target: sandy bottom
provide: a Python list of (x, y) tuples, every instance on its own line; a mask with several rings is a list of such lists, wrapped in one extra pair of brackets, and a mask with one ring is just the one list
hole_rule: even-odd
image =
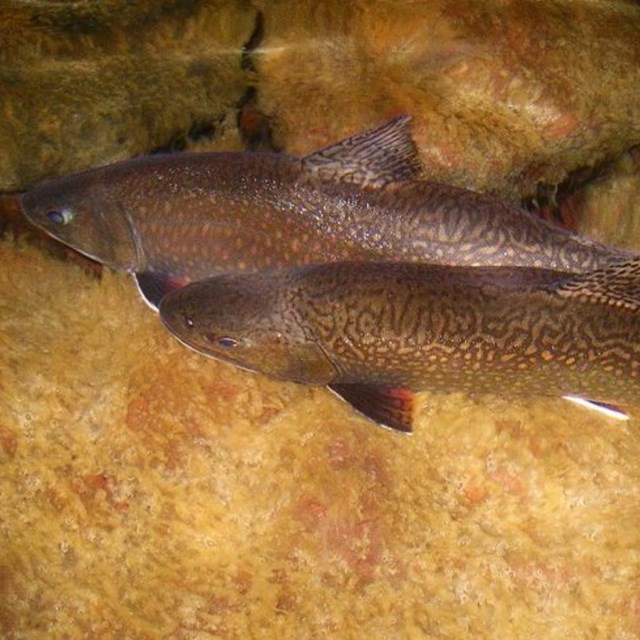
[(640, 638), (640, 424), (615, 422), (559, 400), (515, 404), (492, 396), (471, 400), (460, 395), (421, 394), (417, 431), (409, 438), (374, 427), (325, 390), (275, 382), (195, 355), (178, 345), (140, 301), (128, 276), (107, 273), (98, 281), (75, 266), (5, 241), (0, 246), (0, 634), (5, 638), (380, 638), (602, 638), (621, 640)]

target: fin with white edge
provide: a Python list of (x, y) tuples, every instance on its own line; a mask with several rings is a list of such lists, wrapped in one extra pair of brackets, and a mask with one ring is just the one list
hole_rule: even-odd
[(620, 408), (612, 404), (589, 400), (578, 396), (564, 395), (563, 398), (587, 409), (601, 413), (606, 416), (618, 420), (629, 420), (629, 416)]

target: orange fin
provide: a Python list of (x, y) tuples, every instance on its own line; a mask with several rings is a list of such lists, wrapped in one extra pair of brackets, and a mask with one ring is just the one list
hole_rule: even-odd
[(190, 282), (187, 279), (158, 273), (148, 272), (142, 272), (133, 274), (138, 289), (145, 302), (154, 310), (157, 311), (162, 298), (169, 293), (184, 286)]
[(412, 391), (400, 388), (392, 388), (356, 383), (354, 384), (332, 384), (328, 387), (350, 404), (359, 412), (382, 426), (405, 433), (413, 432), (413, 420), (415, 395)]
[(565, 395), (563, 398), (588, 409), (595, 411), (612, 418), (619, 420), (629, 420), (629, 415), (619, 407), (613, 404), (586, 399), (579, 396)]

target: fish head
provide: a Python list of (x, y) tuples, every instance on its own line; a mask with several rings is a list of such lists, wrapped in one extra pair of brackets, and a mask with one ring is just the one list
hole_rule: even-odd
[(337, 372), (324, 350), (308, 336), (291, 311), (282, 290), (273, 286), (275, 278), (272, 273), (245, 273), (241, 274), (226, 274), (190, 284), (165, 296), (162, 300), (159, 311), (163, 324), (182, 343), (201, 354), (233, 364), (244, 369), (268, 375), (279, 379), (314, 384), (327, 384), (336, 378)]
[(36, 185), (21, 195), (21, 210), (29, 221), (55, 239), (89, 257), (118, 270), (135, 271), (141, 261), (140, 251), (135, 233), (119, 197), (120, 191), (117, 175), (110, 176), (110, 166), (45, 181)]

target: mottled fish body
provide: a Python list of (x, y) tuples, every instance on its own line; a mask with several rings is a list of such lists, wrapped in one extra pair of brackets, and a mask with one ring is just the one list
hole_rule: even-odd
[(621, 259), (625, 254), (572, 235), (492, 196), (422, 180), (422, 170), (409, 128), (409, 118), (403, 115), (382, 126), (302, 158), (272, 153), (188, 153), (142, 157), (44, 182), (22, 195), (22, 208), (28, 219), (58, 240), (111, 267), (135, 274), (144, 296), (154, 305), (171, 288), (218, 273), (324, 262), (383, 260), (468, 265), (520, 265), (583, 273)]
[(364, 413), (379, 422), (403, 430), (411, 429), (411, 393), (423, 389), (509, 395), (576, 396), (621, 407), (640, 402), (640, 258), (628, 262), (576, 277), (558, 271), (508, 267), (475, 268), (403, 263), (333, 263), (250, 274), (228, 274), (193, 284), (166, 297), (159, 308), (163, 323), (180, 341), (199, 352), (276, 378), (329, 386)]

